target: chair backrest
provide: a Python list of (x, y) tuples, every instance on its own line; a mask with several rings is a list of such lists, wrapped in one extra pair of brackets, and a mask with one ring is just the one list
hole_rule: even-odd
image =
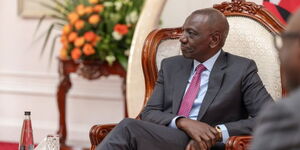
[[(232, 2), (223, 2), (222, 4), (214, 5), (214, 8), (222, 12), (227, 18), (229, 22), (230, 28), (229, 34), (223, 49), (228, 52), (237, 55), (249, 58), (254, 60), (258, 67), (258, 72), (266, 88), (274, 99), (279, 99), (282, 95), (281, 70), (276, 50), (273, 45), (273, 35), (281, 33), (284, 29), (283, 25), (266, 10), (263, 6), (250, 2), (245, 2), (245, 0), (232, 0)], [(173, 28), (171, 29), (161, 29), (155, 30), (149, 34), (145, 42), (142, 54), (142, 62), (145, 80), (146, 89), (144, 105), (146, 103), (152, 92), (154, 87), (161, 60), (165, 58), (181, 54), (179, 38), (182, 32), (181, 28)]]

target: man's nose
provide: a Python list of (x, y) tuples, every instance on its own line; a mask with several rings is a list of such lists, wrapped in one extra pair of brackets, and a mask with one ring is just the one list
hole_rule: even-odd
[(182, 44), (186, 44), (187, 43), (187, 39), (185, 35), (182, 35), (179, 40)]

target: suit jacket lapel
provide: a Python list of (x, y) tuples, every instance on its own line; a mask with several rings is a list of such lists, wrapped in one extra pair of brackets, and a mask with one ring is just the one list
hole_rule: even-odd
[(190, 76), (193, 65), (193, 60), (191, 59), (185, 59), (185, 60), (180, 67), (179, 66), (176, 74), (175, 79), (175, 80), (173, 88), (173, 99), (172, 112), (176, 114), (177, 114), (178, 111), (181, 103), (182, 98), (188, 82), (188, 80)]
[(226, 56), (224, 52), (222, 50), (221, 53), (217, 60), (216, 61), (212, 70), (210, 74), (208, 85), (208, 88), (205, 96), (201, 105), (201, 107), (198, 115), (197, 120), (201, 120), (210, 105), (214, 100), (222, 85), (225, 74), (225, 72), (224, 68), (226, 67), (227, 63)]

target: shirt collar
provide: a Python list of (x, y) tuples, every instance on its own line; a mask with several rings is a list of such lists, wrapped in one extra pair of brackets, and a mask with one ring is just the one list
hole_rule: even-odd
[[(221, 52), (221, 50), (219, 50), (216, 54), (204, 62), (202, 63), (209, 72), (211, 71), (214, 65), (214, 64), (216, 61)], [(199, 64), (201, 64), (199, 61), (195, 60), (194, 59), (194, 63), (193, 72)]]

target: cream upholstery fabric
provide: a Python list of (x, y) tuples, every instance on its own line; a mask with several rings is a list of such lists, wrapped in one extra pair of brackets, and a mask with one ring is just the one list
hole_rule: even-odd
[(162, 11), (167, 0), (146, 0), (144, 6), (144, 7), (137, 24), (131, 46), (128, 65), (126, 83), (126, 95), (127, 103), (128, 117), (134, 118), (138, 115), (141, 110), (143, 106), (144, 99), (145, 93), (145, 89), (144, 78), (142, 69), (141, 56), (144, 41), (149, 33), (154, 29), (158, 27), (159, 22)]
[(161, 61), (165, 58), (177, 55), (182, 55), (181, 52), (180, 48), (180, 44), (179, 40), (164, 40), (166, 41), (162, 41), (159, 45), (156, 56), (156, 62), (157, 68), (160, 68)]
[[(263, 26), (259, 23), (249, 18), (241, 17), (228, 17), (230, 28), (229, 34), (225, 45), (223, 49), (228, 52), (237, 55), (252, 59), (256, 62), (258, 68), (258, 72), (264, 84), (271, 95), (275, 100), (281, 97), (282, 90), (281, 87), (280, 68), (277, 53), (273, 45), (273, 41), (272, 34)], [(160, 68), (160, 63), (162, 59), (168, 57), (181, 54), (179, 40), (164, 40), (158, 48), (157, 57), (157, 67)]]
[(258, 72), (262, 80), (268, 91), (271, 95), (276, 100), (281, 97), (282, 90), (281, 88), (280, 65), (279, 66), (278, 54), (276, 50), (273, 45), (273, 38), (271, 33), (267, 30), (262, 25), (251, 19), (243, 17), (228, 17), (228, 21), (230, 22), (230, 31), (225, 45), (224, 50), (233, 54), (241, 56), (252, 59), (255, 61), (258, 67)]

